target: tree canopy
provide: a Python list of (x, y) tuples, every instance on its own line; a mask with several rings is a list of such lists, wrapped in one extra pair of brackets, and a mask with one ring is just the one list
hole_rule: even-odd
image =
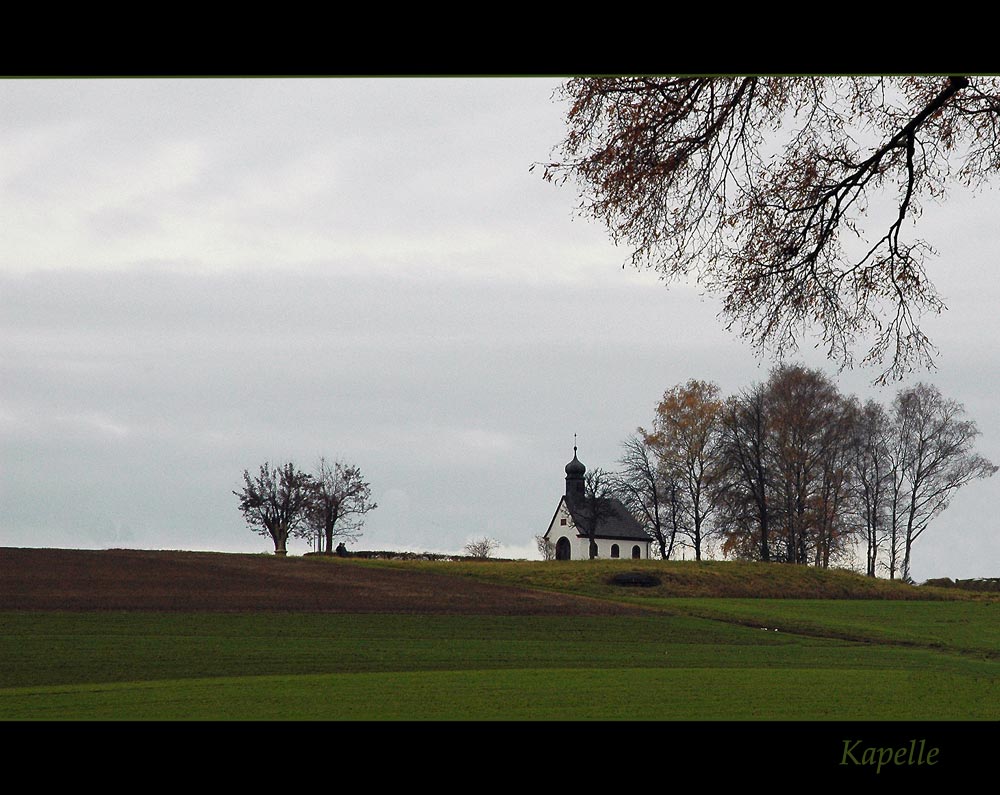
[(920, 328), (920, 316), (945, 308), (924, 267), (932, 247), (910, 233), (926, 199), (942, 199), (951, 185), (981, 186), (1000, 169), (1000, 79), (980, 76), (838, 77), (745, 77), (624, 77), (571, 79), (560, 90), (569, 103), (566, 136), (557, 150), (559, 158), (545, 166), (544, 179), (554, 182), (576, 181), (581, 191), (580, 212), (605, 222), (615, 242), (630, 245), (634, 265), (654, 268), (667, 280), (692, 277), (723, 300), (723, 313), (757, 349), (772, 349), (778, 356), (795, 348), (807, 329), (819, 333), (831, 359), (850, 366), (859, 338), (867, 338), (863, 363), (884, 366), (880, 380), (899, 377), (917, 365), (932, 365), (935, 348)]
[(301, 530), (304, 520), (304, 512), (308, 505), (312, 490), (312, 480), (309, 475), (299, 470), (290, 461), (273, 468), (267, 461), (259, 467), (259, 475), (253, 476), (245, 469), (243, 475), (244, 489), (232, 493), (239, 498), (239, 508), (250, 528), (259, 534), (270, 536), (274, 544), (276, 555), (286, 555), (288, 538)]

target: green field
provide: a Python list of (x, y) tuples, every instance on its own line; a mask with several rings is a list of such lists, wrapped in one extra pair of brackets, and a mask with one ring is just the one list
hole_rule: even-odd
[(956, 602), (689, 598), (649, 597), (644, 600), (659, 611), (648, 615), (605, 617), (420, 616), (408, 615), (129, 613), (0, 613), (0, 720), (593, 720), (996, 721), (1000, 717), (1000, 603), (989, 601)]

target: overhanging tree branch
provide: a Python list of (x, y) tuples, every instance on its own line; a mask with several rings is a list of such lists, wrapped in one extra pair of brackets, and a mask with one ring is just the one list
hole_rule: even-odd
[[(932, 366), (935, 350), (918, 325), (922, 316), (945, 308), (923, 268), (932, 250), (922, 239), (905, 240), (905, 224), (920, 214), (919, 197), (942, 197), (952, 177), (951, 160), (961, 160), (957, 176), (964, 184), (977, 186), (1000, 170), (1000, 80), (980, 77), (806, 78), (752, 77), (662, 77), (583, 78), (567, 81), (560, 94), (571, 101), (560, 159), (545, 166), (544, 178), (560, 184), (572, 178), (581, 188), (580, 212), (605, 222), (614, 240), (631, 246), (633, 265), (657, 269), (667, 280), (692, 277), (723, 299), (723, 314), (754, 346), (781, 354), (793, 349), (810, 329), (819, 333), (830, 357), (849, 367), (858, 338), (872, 336), (863, 363), (885, 365), (879, 380), (900, 376), (917, 365)], [(863, 229), (876, 212), (889, 212), (882, 232), (868, 236)]]

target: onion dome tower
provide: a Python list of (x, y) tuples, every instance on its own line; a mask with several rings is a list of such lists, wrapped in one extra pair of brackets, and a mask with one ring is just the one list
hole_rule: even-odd
[(574, 497), (583, 498), (585, 494), (585, 477), (586, 468), (584, 464), (577, 459), (577, 446), (574, 444), (574, 458), (565, 466), (566, 480), (566, 497)]

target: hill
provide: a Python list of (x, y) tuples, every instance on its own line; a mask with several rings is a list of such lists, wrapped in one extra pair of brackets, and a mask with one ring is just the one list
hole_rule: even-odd
[(269, 555), (173, 551), (0, 548), (0, 602), (5, 610), (261, 611), (531, 615), (605, 615), (637, 612), (636, 608), (575, 596), (538, 591), (515, 585), (476, 581), (439, 572), (365, 565), (363, 561), (310, 557), (281, 558)]
[(281, 558), (269, 555), (145, 550), (81, 550), (0, 548), (0, 602), (9, 610), (280, 611), (363, 613), (491, 614), (500, 615), (604, 615), (637, 612), (648, 597), (801, 598), (824, 599), (949, 599), (988, 598), (957, 589), (916, 587), (835, 570), (735, 562), (587, 561), (583, 562), (358, 560), (312, 556)]
[(488, 581), (637, 602), (652, 598), (698, 597), (721, 598), (910, 600), (959, 600), (997, 597), (997, 593), (977, 592), (958, 588), (915, 586), (898, 581), (867, 577), (845, 570), (780, 564), (714, 560), (702, 561), (616, 560), (601, 559), (592, 561), (544, 562), (454, 561), (450, 562), (382, 561), (382, 565), (397, 565), (429, 572), (446, 572)]

